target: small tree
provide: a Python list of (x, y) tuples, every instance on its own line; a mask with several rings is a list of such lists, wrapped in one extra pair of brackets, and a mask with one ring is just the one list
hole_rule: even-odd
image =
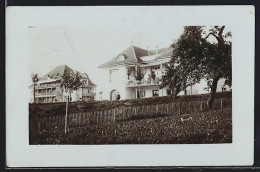
[(69, 125), (68, 110), (69, 102), (71, 98), (71, 94), (75, 91), (81, 88), (81, 87), (83, 83), (81, 79), (81, 77), (78, 72), (75, 72), (71, 71), (68, 75), (68, 73), (62, 76), (60, 81), (60, 85), (62, 89), (63, 92), (66, 91), (68, 95), (66, 105), (65, 123), (65, 133), (69, 132)]
[(137, 69), (135, 73), (135, 78), (138, 82), (139, 88), (139, 92), (138, 96), (139, 94), (138, 98), (140, 98), (140, 87), (141, 81), (144, 77), (145, 73), (146, 72), (142, 71), (140, 67), (137, 67)]
[[(207, 84), (210, 89), (210, 94), (209, 98), (207, 102), (209, 108), (212, 108), (213, 100), (215, 99), (215, 95), (218, 82), (220, 78), (225, 78), (227, 82), (225, 84), (231, 86), (232, 82), (232, 76), (231, 53), (231, 42), (225, 38), (231, 37), (231, 32), (224, 33), (225, 26), (214, 26), (209, 29), (205, 29), (205, 27), (199, 26), (186, 26), (183, 33), (180, 37), (177, 42), (173, 44), (173, 48), (174, 48), (172, 57), (167, 68), (166, 75), (162, 76), (162, 81), (161, 88), (162, 88), (168, 85), (175, 97), (180, 91), (187, 89), (186, 88), (187, 85), (192, 85), (196, 83), (199, 83), (201, 79), (206, 80)], [(209, 40), (210, 36), (214, 36), (212, 40)]]
[(39, 81), (38, 74), (33, 73), (32, 72), (31, 77), (33, 84), (33, 89), (34, 101), (33, 101), (35, 104), (35, 86), (36, 82), (38, 82)]

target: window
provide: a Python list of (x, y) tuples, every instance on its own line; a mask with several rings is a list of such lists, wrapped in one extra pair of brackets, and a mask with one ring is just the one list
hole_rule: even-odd
[(84, 86), (85, 85), (88, 85), (88, 79), (87, 79), (83, 81)]
[(119, 55), (117, 59), (119, 61), (124, 61), (125, 60), (125, 56), (123, 55)]
[(224, 87), (222, 87), (222, 92), (225, 92), (226, 90), (226, 88)]
[(119, 76), (119, 70), (117, 69), (112, 69), (111, 71), (110, 69), (109, 76), (109, 81), (110, 83), (114, 83), (118, 82), (120, 77)]
[(159, 95), (159, 90), (153, 90), (153, 97), (158, 97)]

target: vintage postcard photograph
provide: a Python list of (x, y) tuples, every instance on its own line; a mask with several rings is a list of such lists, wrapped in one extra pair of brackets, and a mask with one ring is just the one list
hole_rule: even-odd
[[(170, 27), (160, 26), (153, 28), (147, 33), (147, 28), (139, 29), (137, 36), (133, 31), (133, 27), (117, 26), (115, 33), (113, 26), (107, 27), (105, 32), (96, 25), (89, 28), (45, 27), (33, 26), (28, 28), (29, 34), (29, 65), (32, 81), (28, 87), (29, 91), (29, 144), (175, 144), (232, 143), (232, 55), (231, 51), (232, 43), (232, 33), (227, 26), (176, 26)], [(128, 33), (123, 41), (121, 35)], [(99, 52), (102, 47), (107, 47), (103, 51)], [(114, 44), (109, 43), (113, 39)], [(100, 59), (95, 62), (94, 59)]]
[[(68, 157), (57, 164), (40, 162), (41, 157), (34, 159), (35, 163), (18, 160), (22, 166), (59, 166), (63, 166), (142, 165), (156, 166), (161, 165), (229, 165), (226, 159), (215, 161), (224, 157), (230, 160), (230, 165), (252, 163), (253, 130), (253, 85), (254, 9), (249, 6), (189, 7), (158, 6), (140, 7), (12, 7), (7, 9), (7, 71), (14, 70), (20, 76), (17, 82), (23, 82), (21, 87), (9, 80), (8, 84), (15, 88), (15, 92), (23, 92), (16, 102), (16, 111), (10, 110), (13, 101), (7, 102), (7, 115), (7, 136), (11, 132), (7, 145), (8, 155), (10, 164), (15, 164), (16, 157), (12, 158), (16, 144), (12, 141), (17, 140), (12, 132), (16, 130), (11, 118), (20, 119), (22, 144), (31, 155), (42, 152), (56, 152), (56, 156), (63, 156), (67, 149), (74, 152), (71, 158), (77, 151), (82, 157), (86, 157), (86, 162), (66, 164)], [(203, 158), (197, 163), (195, 158), (186, 159), (187, 151), (201, 154)], [(242, 26), (247, 25), (249, 29), (249, 36), (241, 41)], [(21, 28), (21, 34), (15, 39), (13, 33), (17, 32), (15, 25)], [(103, 155), (103, 159), (87, 161), (94, 155)], [(247, 152), (237, 153), (243, 145), (248, 145)], [(118, 161), (120, 153), (124, 157), (132, 150), (127, 159)], [(11, 117), (8, 113), (18, 112), (20, 107), (23, 115), (17, 114)], [(14, 95), (7, 90), (7, 97), (16, 99)], [(246, 156), (239, 160), (231, 159), (235, 154), (239, 157)], [(138, 155), (137, 151), (143, 154), (135, 160), (131, 160)], [(7, 73), (7, 78), (12, 78), (13, 72)], [(19, 13), (25, 18), (19, 21)], [(148, 159), (136, 163), (142, 157)], [(239, 44), (246, 44), (242, 50)], [(238, 129), (246, 125), (242, 132)], [(240, 18), (233, 20), (238, 13)], [(21, 65), (20, 70), (14, 64)], [(182, 160), (176, 161), (178, 155)], [(158, 152), (151, 156), (153, 151)], [(159, 160), (163, 155), (167, 156)], [(248, 61), (244, 62), (246, 56)], [(215, 21), (210, 19), (215, 17)]]

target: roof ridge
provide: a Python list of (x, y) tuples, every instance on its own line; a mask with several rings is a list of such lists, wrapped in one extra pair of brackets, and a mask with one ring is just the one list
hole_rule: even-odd
[(136, 55), (135, 48), (134, 50), (134, 45), (132, 43), (131, 47), (132, 45), (132, 49), (134, 53), (135, 60), (138, 61)]

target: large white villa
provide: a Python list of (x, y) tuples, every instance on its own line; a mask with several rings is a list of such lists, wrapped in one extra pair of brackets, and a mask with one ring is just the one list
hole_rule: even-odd
[[(104, 78), (107, 82), (107, 89), (103, 93), (103, 97), (111, 100), (115, 100), (118, 93), (119, 93), (122, 99), (135, 99), (140, 96), (141, 98), (145, 97), (166, 96), (168, 88), (158, 89), (161, 82), (160, 80), (166, 69), (166, 63), (170, 61), (173, 49), (171, 46), (166, 48), (154, 50), (149, 51), (132, 45), (124, 50), (107, 62), (98, 67), (104, 69), (108, 72), (108, 77)], [(205, 81), (201, 79), (201, 82), (192, 86), (188, 86), (185, 91), (181, 91), (180, 95), (187, 94), (187, 95), (196, 94), (202, 94), (207, 92), (204, 88), (208, 87)], [(138, 66), (140, 68), (146, 73), (140, 84), (136, 80), (134, 76)], [(224, 78), (218, 81), (217, 92), (228, 91), (231, 89), (229, 87), (224, 85)], [(139, 87), (140, 85), (140, 94), (139, 91)]]

